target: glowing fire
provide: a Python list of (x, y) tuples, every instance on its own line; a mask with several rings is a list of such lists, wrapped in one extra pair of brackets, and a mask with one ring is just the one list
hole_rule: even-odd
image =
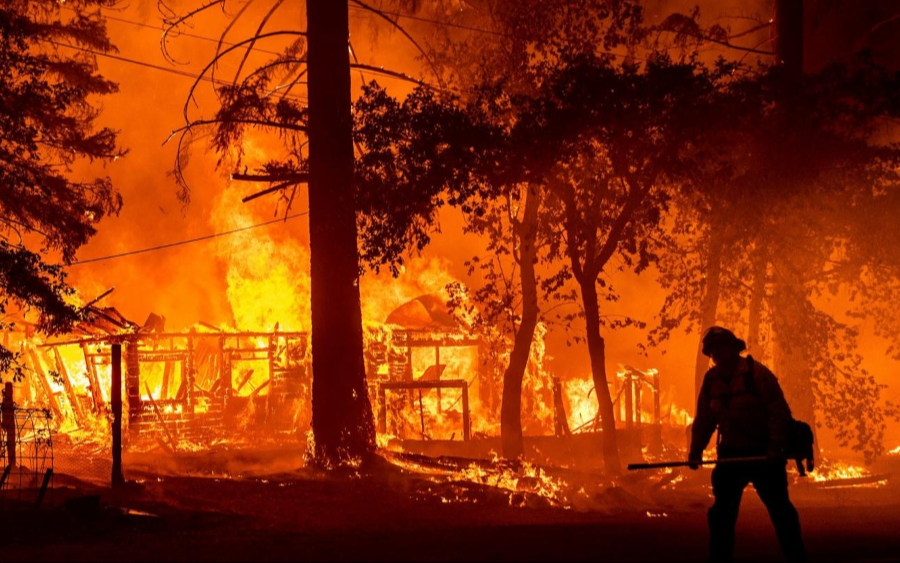
[[(825, 483), (840, 487), (842, 481), (847, 481), (846, 486), (858, 486), (879, 487), (887, 484), (887, 478), (881, 479), (876, 479), (872, 473), (861, 467), (838, 461), (833, 461), (825, 460), (818, 463), (815, 471), (809, 474), (815, 483)], [(867, 481), (874, 478), (875, 480)]]
[[(240, 232), (217, 240), (217, 250), (227, 267), (227, 297), (232, 310), (235, 329), (244, 330), (271, 330), (276, 322), (281, 330), (309, 330), (311, 314), (310, 305), (309, 255), (307, 248), (296, 239), (286, 236), (279, 230), (258, 230)], [(240, 203), (241, 190), (233, 188), (223, 190), (212, 213), (211, 221), (216, 229), (231, 230), (259, 223), (261, 218)]]
[[(641, 378), (641, 393), (636, 392), (632, 386), (632, 421), (636, 423), (649, 424), (663, 423), (675, 426), (685, 426), (691, 423), (693, 418), (687, 410), (675, 404), (670, 394), (663, 394), (660, 389), (654, 390), (651, 384), (654, 377), (658, 377), (658, 371), (653, 368), (643, 371), (621, 366), (616, 374), (616, 381), (613, 387), (612, 397), (617, 421), (622, 422), (626, 421), (628, 412), (625, 381), (630, 377), (634, 380)], [(575, 431), (594, 430), (598, 415), (598, 407), (593, 380), (589, 377), (582, 379), (571, 379), (565, 382), (565, 392), (570, 426)], [(654, 393), (659, 393), (659, 412), (655, 412)]]
[(594, 386), (592, 380), (588, 379), (572, 379), (565, 382), (565, 390), (569, 406), (568, 410), (570, 427), (575, 431), (589, 425), (592, 425), (597, 414), (598, 408), (597, 400), (594, 396)]
[(510, 504), (522, 503), (526, 502), (523, 497), (513, 493), (525, 493), (543, 498), (556, 506), (566, 506), (564, 495), (565, 484), (559, 479), (549, 476), (543, 469), (533, 465), (525, 463), (517, 470), (502, 467), (487, 469), (476, 464), (472, 464), (467, 468), (456, 473), (453, 478), (464, 481), (479, 483), (510, 492)]

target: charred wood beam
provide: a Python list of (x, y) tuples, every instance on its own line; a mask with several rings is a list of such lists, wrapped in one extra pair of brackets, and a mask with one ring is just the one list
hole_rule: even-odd
[(112, 293), (116, 289), (114, 285), (108, 289), (104, 292), (86, 304), (82, 309), (87, 309), (101, 300)]
[(103, 402), (102, 393), (100, 388), (99, 379), (96, 370), (96, 365), (86, 343), (82, 341), (81, 348), (85, 358), (86, 372), (89, 383), (92, 401), (92, 411), (96, 413), (100, 412)]
[(125, 482), (122, 465), (122, 343), (113, 343), (110, 351), (111, 373), (111, 381), (110, 400), (112, 412), (112, 468), (111, 481), (113, 487), (122, 486)]
[(171, 131), (169, 138), (181, 133), (183, 134), (191, 130), (196, 127), (203, 127), (209, 125), (218, 125), (223, 123), (248, 125), (265, 128), (280, 129), (299, 132), (305, 132), (308, 130), (307, 126), (293, 123), (282, 123), (261, 119), (245, 119), (233, 118), (231, 119), (203, 119), (191, 121), (186, 125)]
[(32, 361), (32, 368), (37, 380), (47, 399), (48, 405), (53, 413), (58, 419), (62, 419), (62, 411), (55, 394), (50, 385), (38, 355), (35, 350), (28, 351)]
[(366, 70), (370, 72), (404, 80), (413, 83), (417, 85), (429, 87), (435, 89), (439, 89), (421, 80), (416, 79), (413, 77), (401, 72), (389, 70), (381, 67), (360, 63), (351, 63), (351, 68), (362, 70)]
[(258, 174), (238, 173), (236, 172), (231, 174), (231, 179), (235, 181), (270, 182), (284, 182), (303, 183), (308, 182), (309, 177), (308, 173), (299, 172), (272, 174)]
[(126, 380), (125, 384), (127, 395), (129, 418), (129, 422), (134, 422), (142, 409), (142, 400), (140, 394), (140, 369), (139, 346), (137, 340), (130, 340), (125, 343), (124, 355), (125, 353), (125, 370)]
[(289, 181), (271, 187), (246, 197), (242, 198), (242, 203), (246, 203), (262, 196), (282, 190), (298, 184), (300, 182), (293, 181)]
[(79, 426), (83, 423), (84, 417), (84, 412), (80, 400), (75, 392), (74, 388), (69, 377), (68, 371), (57, 346), (53, 350), (56, 368), (61, 378), (68, 398), (71, 404), (76, 419)]
[(171, 433), (167, 424), (153, 396), (148, 384), (145, 381), (145, 389), (148, 399), (166, 438), (167, 443), (173, 452), (177, 452), (178, 444)]

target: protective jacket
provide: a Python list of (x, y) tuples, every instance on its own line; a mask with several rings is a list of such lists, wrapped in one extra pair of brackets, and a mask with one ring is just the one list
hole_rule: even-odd
[[(776, 377), (766, 366), (742, 357), (737, 363), (734, 374), (717, 365), (706, 372), (702, 384), (691, 434), (690, 459), (700, 459), (714, 432), (718, 431), (717, 452), (719, 458), (783, 454), (788, 441), (788, 426), (791, 419), (791, 411)], [(753, 367), (752, 377), (749, 373), (751, 363)]]

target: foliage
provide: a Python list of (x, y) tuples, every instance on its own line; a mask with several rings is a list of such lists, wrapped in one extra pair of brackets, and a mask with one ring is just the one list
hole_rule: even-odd
[[(37, 329), (50, 334), (63, 332), (84, 314), (66, 300), (72, 294), (62, 267), (47, 263), (47, 253), (57, 253), (65, 263), (73, 261), (76, 250), (95, 234), (95, 226), (105, 215), (118, 213), (123, 202), (108, 178), (79, 179), (71, 168), (80, 160), (112, 160), (125, 154), (116, 144), (116, 132), (108, 128), (95, 129), (94, 122), (100, 111), (92, 105), (93, 97), (115, 93), (117, 86), (98, 74), (93, 52), (113, 52), (97, 8), (112, 6), (112, 0), (77, 0), (66, 3), (66, 11), (54, 0), (10, 0), (0, 6), (0, 183), (4, 187), (0, 195), (0, 314), (12, 309), (38, 312)], [(0, 370), (22, 374), (14, 353), (5, 349), (0, 350)]]
[(370, 83), (354, 106), (355, 123), (354, 138), (361, 151), (355, 167), (355, 180), (361, 241), (360, 257), (375, 268), (387, 264), (395, 275), (407, 251), (421, 251), (430, 241), (430, 235), (436, 227), (438, 210), (444, 203), (457, 206), (476, 217), (484, 213), (477, 196), (491, 191), (496, 184), (492, 179), (502, 174), (502, 165), (498, 168), (498, 159), (505, 142), (505, 133), (500, 125), (491, 120), (487, 108), (477, 103), (464, 104), (454, 96), (440, 94), (428, 87), (418, 87), (400, 103), (376, 83)]
[[(883, 243), (889, 238), (887, 216), (897, 213), (899, 146), (875, 141), (885, 117), (897, 114), (896, 78), (863, 57), (848, 65), (834, 65), (817, 74), (788, 81), (780, 67), (765, 68), (733, 82), (725, 111), (712, 114), (706, 123), (710, 130), (709, 140), (719, 145), (716, 161), (699, 168), (693, 179), (693, 195), (680, 199), (672, 217), (667, 252), (659, 265), (660, 280), (668, 294), (657, 326), (650, 333), (650, 345), (660, 345), (677, 327), (692, 327), (699, 319), (696, 305), (703, 297), (710, 240), (717, 238), (727, 259), (721, 275), (720, 321), (731, 312), (745, 312), (750, 307), (753, 261), (760, 258), (767, 267), (763, 312), (768, 327), (793, 327), (778, 340), (784, 346), (786, 338), (809, 365), (812, 392), (828, 427), (837, 429), (838, 441), (865, 453), (870, 460), (881, 451), (884, 420), (897, 415), (895, 408), (880, 401), (881, 388), (861, 366), (854, 328), (822, 309), (829, 297), (849, 295), (865, 306), (849, 311), (850, 318), (878, 312), (872, 305), (897, 300), (897, 259)], [(739, 314), (730, 314), (735, 327), (747, 321)], [(889, 324), (890, 313), (877, 317)], [(775, 300), (787, 291), (794, 297)], [(877, 331), (888, 325), (877, 323)], [(786, 373), (782, 377), (801, 377)]]
[[(648, 59), (644, 64), (616, 63), (611, 57), (581, 56), (549, 76), (517, 125), (518, 136), (528, 156), (528, 174), (547, 185), (551, 197), (548, 204), (549, 222), (560, 230), (550, 250), (554, 256), (571, 260), (571, 273), (580, 283), (598, 281), (600, 287), (609, 290), (600, 274), (615, 255), (619, 258), (618, 268), (631, 268), (640, 273), (657, 259), (654, 234), (674, 194), (692, 173), (703, 154), (697, 141), (703, 132), (698, 122), (716, 94), (716, 84), (730, 72), (725, 64), (709, 70), (693, 61), (675, 62), (662, 55)], [(606, 298), (615, 299), (614, 293), (607, 291)]]

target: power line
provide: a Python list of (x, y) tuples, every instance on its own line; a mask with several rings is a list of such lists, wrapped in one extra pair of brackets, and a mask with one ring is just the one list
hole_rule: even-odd
[[(222, 85), (234, 85), (230, 82), (215, 80), (184, 71), (178, 71), (173, 69), (109, 54), (96, 52), (86, 49), (81, 49), (95, 54), (127, 62), (133, 62), (140, 65), (193, 78), (199, 78)], [(388, 71), (379, 71), (360, 68), (354, 68), (354, 71), (370, 75), (383, 76), (400, 80), (419, 82), (420, 81)], [(158, 27), (127, 19), (104, 15), (104, 19), (109, 19), (159, 31), (165, 31), (164, 27)], [(201, 35), (179, 32), (174, 38), (181, 36), (189, 37), (219, 44), (219, 39)], [(253, 46), (249, 50), (281, 57), (282, 53)], [(233, 47), (237, 44), (222, 40), (221, 44)], [(435, 20), (434, 23), (439, 24), (443, 23)], [(299, 99), (307, 99), (300, 96)]]
[[(459, 24), (432, 19), (396, 12), (391, 12), (382, 10), (378, 10), (381, 14), (423, 22), (446, 27), (451, 27), (464, 30), (477, 32), (507, 38), (514, 38), (514, 36), (500, 32), (486, 29), (467, 26)], [(356, 5), (349, 5), (349, 8), (370, 13), (371, 11)]]
[(93, 258), (71, 263), (69, 266), (73, 266), (114, 259), (169, 248), (229, 235), (279, 222), (285, 222), (292, 219), (303, 216), (308, 215), (308, 211), (281, 218), (228, 231), (216, 233), (199, 237), (156, 246), (125, 252), (117, 254)]
[(138, 60), (73, 45), (51, 41), (47, 42), (62, 47), (69, 48), (120, 61), (170, 73), (185, 77), (205, 80), (220, 85), (233, 85), (233, 83), (191, 73)]
[[(512, 37), (501, 32), (459, 24), (416, 16), (402, 13), (379, 10), (379, 12), (385, 15), (414, 20), (441, 26), (449, 27), (503, 37)], [(103, 18), (159, 31), (166, 31), (165, 26), (156, 26), (114, 16), (104, 14)], [(173, 37), (184, 36), (218, 43), (220, 39), (216, 39), (200, 35), (182, 32), (177, 32)], [(349, 8), (356, 10), (370, 12), (363, 7), (355, 5), (348, 5)], [(255, 48), (254, 50), (266, 53), (278, 55), (280, 53)], [(223, 45), (231, 45), (233, 44), (222, 40)]]
[[(166, 32), (167, 28), (164, 26), (156, 26), (136, 21), (104, 14), (102, 18), (149, 29)], [(221, 43), (223, 45), (234, 46), (234, 43), (201, 35), (178, 31), (175, 31), (171, 36), (172, 38), (187, 37), (203, 40), (208, 42)], [(259, 48), (253, 46), (252, 50), (259, 52), (277, 56), (281, 54), (277, 52)]]

